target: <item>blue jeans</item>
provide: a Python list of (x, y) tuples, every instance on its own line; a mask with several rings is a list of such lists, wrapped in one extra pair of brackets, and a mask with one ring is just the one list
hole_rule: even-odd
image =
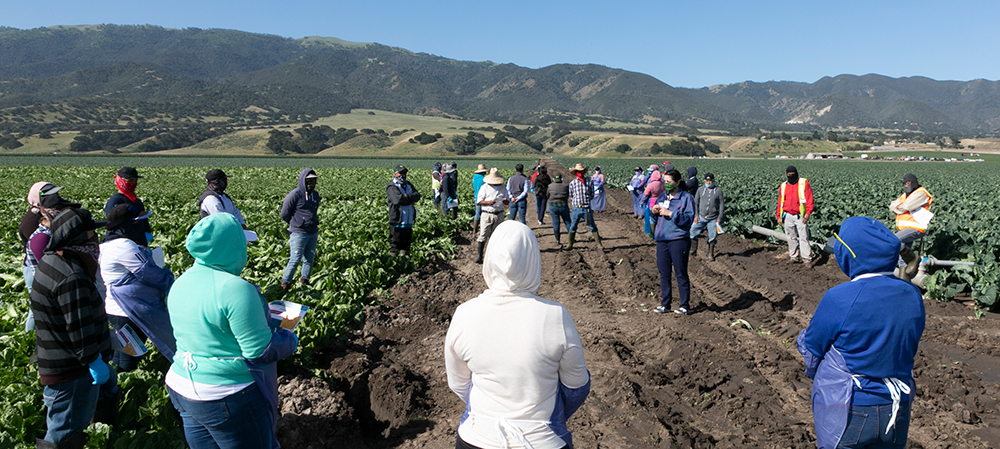
[(560, 218), (565, 225), (568, 232), (571, 218), (570, 210), (567, 204), (558, 206), (554, 205), (549, 205), (549, 211), (552, 221), (553, 229), (554, 233), (558, 234), (560, 229)]
[(717, 225), (718, 219), (707, 220), (703, 218), (699, 217), (698, 221), (691, 226), (690, 233), (690, 238), (693, 239), (697, 238), (703, 230), (707, 228), (708, 232), (708, 242), (714, 242), (717, 237)]
[(43, 387), (43, 401), (47, 410), (46, 417), (47, 431), (44, 440), (53, 443), (61, 443), (76, 433), (82, 431), (88, 427), (97, 407), (98, 400), (102, 397), (110, 397), (117, 389), (117, 376), (113, 367), (109, 366), (110, 376), (108, 381), (102, 385), (92, 385), (93, 379), (89, 373), (78, 379), (53, 385), (47, 385)]
[[(518, 219), (523, 225), (526, 221), (527, 201), (526, 202), (527, 196), (525, 198), (516, 202), (511, 201), (510, 206), (509, 220), (513, 220)], [(520, 216), (518, 215), (520, 212)]]
[(536, 203), (536, 208), (537, 218), (539, 222), (543, 222), (545, 212), (547, 208), (547, 197), (540, 195), (535, 195)]
[(905, 448), (910, 420), (911, 401), (900, 402), (895, 423), (892, 429), (886, 432), (892, 408), (891, 404), (872, 406), (850, 406), (847, 426), (837, 447), (842, 448), (867, 448), (876, 449)]
[(242, 390), (222, 399), (211, 401), (198, 401), (185, 398), (167, 387), (170, 399), (182, 418), (186, 442), (191, 449), (225, 449), (229, 448), (270, 449), (274, 436), (267, 410), (267, 404), (256, 384), (252, 384)]
[[(26, 265), (22, 265), (22, 271), (26, 289), (30, 295), (32, 288), (33, 279), (35, 271), (34, 268)], [(28, 314), (25, 323), (25, 332), (35, 330), (35, 323), (32, 311), (29, 304)]]
[(571, 214), (571, 219), (568, 227), (571, 234), (576, 233), (579, 222), (582, 220), (586, 223), (592, 233), (597, 233), (598, 230), (594, 221), (592, 212), (589, 207), (581, 208), (573, 207)]
[(313, 265), (318, 238), (318, 232), (313, 234), (299, 233), (291, 233), (289, 239), (290, 253), (290, 257), (285, 269), (282, 280), (288, 283), (292, 283), (295, 272), (299, 264), (302, 263), (301, 279), (309, 280)]
[(688, 276), (688, 260), (691, 243), (689, 239), (683, 238), (678, 240), (662, 241), (656, 241), (657, 267), (660, 275), (661, 295), (660, 305), (669, 310), (671, 299), (672, 287), (671, 280), (671, 267), (677, 280), (681, 308), (689, 308), (690, 290), (690, 284)]
[[(477, 204), (476, 206), (475, 204), (475, 210), (474, 221), (480, 221), (481, 219), (482, 210), (482, 206)], [(473, 230), (476, 231), (478, 230)]]

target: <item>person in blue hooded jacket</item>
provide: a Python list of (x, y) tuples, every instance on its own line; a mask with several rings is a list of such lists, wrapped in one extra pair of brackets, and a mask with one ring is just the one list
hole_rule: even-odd
[(655, 200), (650, 210), (651, 216), (655, 218), (654, 240), (656, 241), (657, 266), (660, 275), (661, 297), (660, 305), (653, 310), (657, 313), (666, 313), (669, 309), (672, 298), (671, 267), (678, 282), (680, 307), (673, 312), (683, 315), (689, 314), (690, 284), (688, 273), (689, 252), (691, 244), (690, 231), (695, 215), (695, 207), (693, 197), (683, 189), (683, 180), (678, 170), (670, 170), (665, 173), (663, 191)]
[(805, 361), (807, 375), (813, 379), (812, 404), (818, 448), (905, 448), (915, 385), (912, 373), (914, 359), (925, 324), (925, 311), (920, 292), (916, 286), (893, 275), (900, 248), (900, 241), (881, 222), (869, 217), (851, 217), (844, 222), (835, 236), (834, 251), (838, 265), (852, 280), (829, 289), (820, 302), (807, 329), (799, 334), (797, 346)]
[(300, 279), (301, 285), (308, 285), (313, 265), (318, 238), (318, 208), (320, 201), (320, 194), (315, 190), (316, 182), (318, 177), (313, 169), (303, 169), (299, 175), (297, 188), (292, 190), (285, 198), (282, 205), (280, 216), (288, 225), (290, 253), (290, 257), (281, 279), (281, 288), (287, 291), (293, 281), (295, 273), (300, 263), (302, 264)]

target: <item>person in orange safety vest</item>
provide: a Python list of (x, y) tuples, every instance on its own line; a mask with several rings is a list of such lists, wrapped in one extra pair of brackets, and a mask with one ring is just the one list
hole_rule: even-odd
[(919, 184), (917, 177), (913, 174), (907, 174), (903, 176), (904, 192), (899, 198), (891, 202), (889, 206), (890, 210), (896, 214), (897, 237), (903, 245), (900, 252), (901, 259), (906, 263), (906, 274), (911, 277), (916, 271), (919, 265), (919, 259), (910, 247), (912, 243), (926, 234), (929, 222), (933, 215), (929, 210), (933, 199), (927, 190)]
[(787, 181), (783, 182), (779, 190), (779, 200), (776, 213), (778, 223), (783, 225), (784, 232), (789, 237), (788, 242), (789, 258), (792, 263), (801, 261), (811, 268), (814, 264), (808, 239), (809, 237), (807, 225), (809, 217), (813, 211), (813, 197), (811, 187), (807, 179), (799, 177), (797, 170), (794, 166), (789, 166), (786, 171)]

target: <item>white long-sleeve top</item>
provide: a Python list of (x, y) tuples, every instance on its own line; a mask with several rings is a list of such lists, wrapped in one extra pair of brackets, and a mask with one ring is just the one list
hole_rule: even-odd
[[(499, 448), (498, 423), (502, 418), (517, 426), (534, 449), (556, 449), (567, 445), (545, 423), (553, 414), (560, 383), (573, 389), (585, 386), (589, 380), (581, 341), (568, 310), (559, 303), (535, 296), (540, 282), (540, 258), (536, 241), (529, 228), (519, 223), (507, 221), (497, 228), (487, 249), (483, 270), (489, 289), (479, 296), (459, 306), (454, 314), (445, 340), (445, 360), (449, 387), (469, 405), (470, 415), (458, 428), (459, 436), (468, 443), (483, 448)], [(511, 447), (521, 447), (510, 432), (505, 432)]]
[(105, 304), (106, 314), (123, 317), (128, 316), (111, 294), (108, 293), (108, 286), (129, 273), (137, 271), (145, 264), (149, 257), (145, 250), (128, 238), (119, 238), (100, 244), (99, 262), (101, 276), (104, 280)]
[(241, 225), (245, 225), (246, 224), (240, 210), (236, 207), (232, 201), (228, 196), (223, 194), (220, 199), (213, 195), (209, 195), (202, 201), (201, 208), (202, 211), (209, 215), (222, 212), (229, 213), (235, 216)]

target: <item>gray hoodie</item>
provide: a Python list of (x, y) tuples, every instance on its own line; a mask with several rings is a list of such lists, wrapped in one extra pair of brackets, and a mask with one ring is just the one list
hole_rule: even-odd
[(305, 184), (306, 176), (315, 172), (311, 169), (303, 169), (300, 173), (297, 188), (292, 190), (284, 199), (279, 217), (289, 224), (288, 231), (292, 233), (301, 233), (312, 234), (318, 232), (318, 206), (320, 202), (320, 195), (315, 190), (308, 192)]
[(723, 193), (721, 188), (716, 185), (711, 188), (704, 186), (699, 187), (695, 196), (695, 205), (697, 215), (703, 219), (708, 220), (716, 219), (722, 217), (724, 213), (724, 206)]

